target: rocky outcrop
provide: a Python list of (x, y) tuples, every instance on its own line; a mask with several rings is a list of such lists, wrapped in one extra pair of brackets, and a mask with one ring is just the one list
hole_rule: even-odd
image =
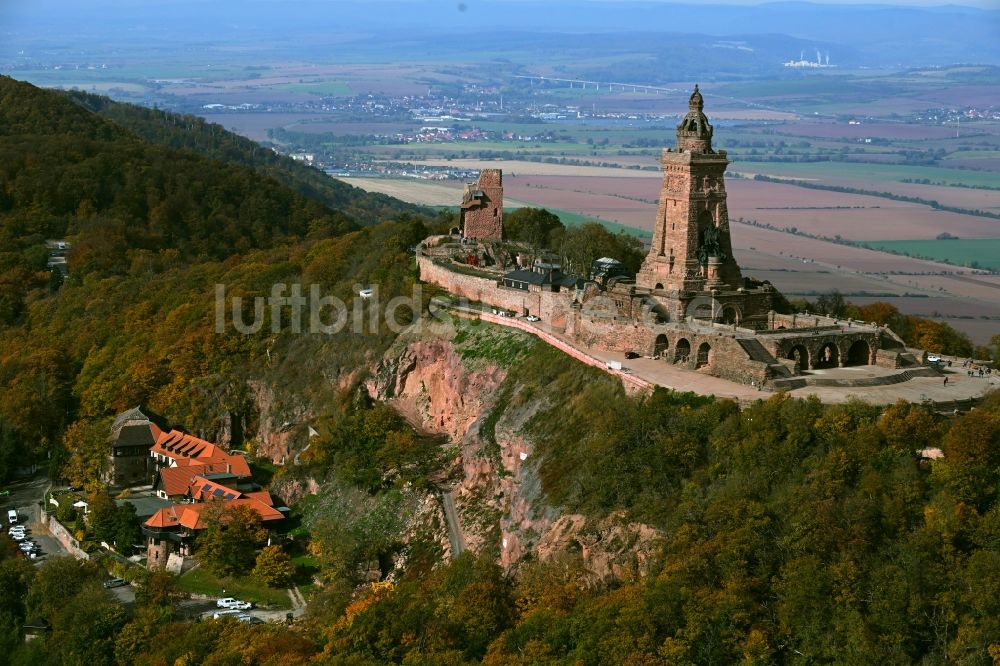
[(451, 340), (431, 334), (393, 347), (365, 385), (371, 397), (389, 402), (419, 430), (447, 435), (452, 442), (460, 442), (475, 421), (492, 407), (495, 392), (506, 377), (506, 371), (495, 364), (486, 364), (477, 369), (467, 368)]
[[(506, 570), (516, 569), (527, 557), (544, 560), (572, 552), (580, 553), (594, 581), (645, 573), (663, 537), (647, 525), (627, 522), (619, 515), (591, 524), (581, 515), (565, 514), (545, 503), (537, 471), (533, 445), (524, 427), (543, 405), (544, 397), (525, 401), (515, 399), (521, 387), (503, 386), (508, 373), (502, 365), (466, 353), (478, 343), (456, 342), (453, 329), (426, 327), (418, 335), (402, 336), (378, 365), (365, 386), (371, 396), (394, 405), (414, 426), (425, 432), (445, 435), (459, 449), (453, 473), (441, 484), (453, 495), (466, 549), (492, 554)], [(498, 335), (521, 335), (510, 331)]]
[(247, 383), (251, 398), (259, 415), (256, 439), (257, 443), (257, 454), (270, 459), (277, 464), (285, 463), (289, 458), (290, 452), (291, 421), (279, 415), (274, 389), (269, 385), (257, 380), (248, 380)]

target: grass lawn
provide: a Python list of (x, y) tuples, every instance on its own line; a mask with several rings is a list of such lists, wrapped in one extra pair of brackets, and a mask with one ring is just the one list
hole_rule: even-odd
[(871, 241), (864, 245), (877, 249), (883, 249), (912, 256), (944, 261), (961, 266), (969, 266), (975, 261), (979, 267), (1000, 271), (1000, 238), (985, 239), (920, 240), (905, 240)]
[(296, 568), (296, 573), (294, 582), (300, 592), (304, 595), (315, 586), (314, 578), (315, 574), (319, 572), (319, 567), (312, 555), (303, 553), (293, 556), (291, 559)]
[(257, 606), (265, 606), (281, 609), (291, 609), (291, 602), (285, 589), (278, 589), (270, 588), (247, 577), (239, 579), (229, 578), (219, 578), (203, 567), (198, 567), (178, 578), (178, 586), (181, 590), (191, 593), (219, 597), (229, 596), (252, 602)]

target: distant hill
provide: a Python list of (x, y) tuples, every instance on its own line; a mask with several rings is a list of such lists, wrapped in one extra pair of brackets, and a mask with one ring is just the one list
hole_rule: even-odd
[(109, 98), (80, 91), (62, 93), (79, 105), (150, 143), (179, 150), (188, 150), (205, 157), (248, 167), (310, 198), (350, 216), (359, 224), (369, 224), (392, 214), (427, 212), (423, 209), (383, 194), (369, 193), (327, 176), (318, 170), (300, 163), (196, 116), (184, 115), (114, 101)]
[[(7, 252), (37, 247), (46, 238), (76, 237), (70, 259), (70, 274), (82, 272), (122, 273), (128, 269), (130, 251), (158, 252), (172, 248), (188, 259), (220, 259), (247, 250), (268, 248), (297, 239), (335, 235), (401, 213), (421, 210), (382, 195), (371, 195), (334, 180), (203, 121), (111, 102), (91, 95), (51, 92), (5, 77), (0, 77), (0, 246)], [(45, 269), (34, 254), (28, 267)]]

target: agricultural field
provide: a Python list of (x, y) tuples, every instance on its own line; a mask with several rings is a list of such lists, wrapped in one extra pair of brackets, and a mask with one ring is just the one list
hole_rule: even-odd
[[(1000, 238), (962, 239), (939, 240), (875, 240), (866, 244), (876, 249), (884, 249), (896, 253), (939, 260), (960, 266), (974, 266), (1000, 271)], [(1000, 230), (1000, 220), (996, 220), (996, 225)]]
[(928, 180), (933, 184), (956, 185), (973, 187), (996, 188), (1000, 179), (995, 172), (948, 168), (937, 166), (925, 166), (901, 164), (885, 164), (839, 161), (805, 162), (739, 162), (731, 167), (734, 171), (749, 177), (757, 174), (816, 182), (821, 184), (838, 185), (843, 179), (861, 179), (870, 183), (869, 189), (877, 189), (880, 183), (908, 179), (912, 181)]
[[(463, 186), (459, 181), (432, 181), (412, 179), (369, 178), (341, 177), (337, 179), (366, 191), (382, 193), (415, 204), (430, 206), (456, 206), (461, 202)], [(517, 206), (516, 202), (506, 201), (509, 205)]]

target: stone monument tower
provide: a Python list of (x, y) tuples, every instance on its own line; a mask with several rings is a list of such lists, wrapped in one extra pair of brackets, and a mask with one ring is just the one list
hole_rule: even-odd
[(713, 151), (712, 146), (712, 126), (703, 112), (703, 98), (696, 85), (689, 101), (689, 111), (676, 129), (677, 144), (675, 149), (667, 148), (662, 153), (663, 181), (651, 248), (636, 278), (637, 286), (649, 289), (656, 295), (671, 301), (673, 315), (681, 317), (685, 316), (686, 303), (698, 293), (714, 290), (735, 291), (743, 286), (743, 278), (732, 253), (724, 178), (724, 173), (728, 164), (725, 151)]

